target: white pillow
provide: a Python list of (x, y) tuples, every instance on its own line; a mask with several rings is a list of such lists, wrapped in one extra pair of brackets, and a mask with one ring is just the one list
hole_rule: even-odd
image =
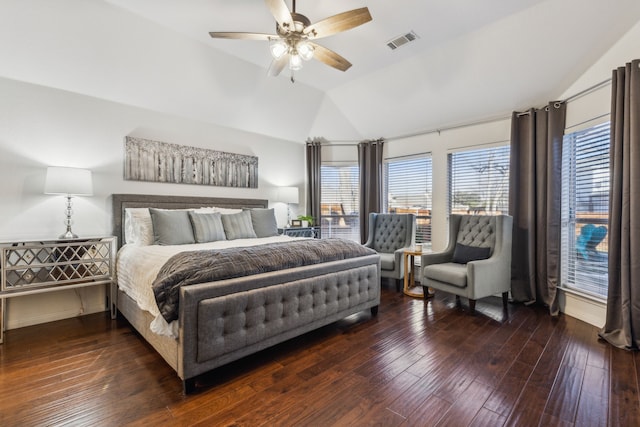
[(198, 209), (193, 210), (195, 211), (193, 212), (200, 213), (214, 213), (218, 212), (222, 214), (233, 214), (242, 212), (242, 209), (227, 208), (219, 207), (202, 207)]
[(154, 241), (153, 225), (150, 213), (148, 208), (125, 208), (125, 222), (124, 226), (125, 232), (124, 238), (126, 244), (132, 244), (142, 246), (153, 245)]

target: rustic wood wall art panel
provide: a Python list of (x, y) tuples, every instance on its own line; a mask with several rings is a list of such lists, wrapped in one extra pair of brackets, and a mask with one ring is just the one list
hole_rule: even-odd
[(258, 188), (258, 157), (236, 154), (195, 147), (186, 146), (132, 137), (125, 137), (125, 155), (124, 180), (210, 185), (215, 186), (250, 188)]

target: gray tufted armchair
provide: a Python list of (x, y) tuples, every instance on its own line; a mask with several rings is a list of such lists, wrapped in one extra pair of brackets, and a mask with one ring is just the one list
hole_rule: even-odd
[(423, 254), (421, 258), (421, 282), (426, 298), (428, 287), (454, 294), (458, 300), (460, 296), (468, 298), (471, 312), (475, 312), (475, 300), (502, 293), (503, 304), (506, 309), (511, 276), (512, 217), (507, 215), (492, 216), (470, 215), (451, 215), (449, 222), (449, 244), (443, 252)]
[(396, 288), (399, 292), (401, 285), (401, 281), (404, 277), (404, 268), (402, 260), (403, 251), (414, 246), (415, 242), (416, 218), (414, 214), (392, 214), (370, 213), (369, 220), (368, 239), (364, 246), (371, 248), (380, 254), (381, 260), (381, 277), (396, 279)]

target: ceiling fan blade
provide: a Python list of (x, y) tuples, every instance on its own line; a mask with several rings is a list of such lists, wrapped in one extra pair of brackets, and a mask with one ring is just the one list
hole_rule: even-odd
[(292, 31), (294, 27), (293, 19), (290, 11), (286, 5), (285, 0), (264, 0), (271, 13), (274, 17), (279, 26), (283, 29), (287, 31)]
[(319, 21), (305, 28), (303, 32), (310, 39), (315, 39), (328, 36), (354, 28), (372, 20), (372, 18), (367, 7), (365, 7), (341, 13)]
[(328, 65), (341, 71), (345, 71), (353, 65), (343, 57), (331, 50), (315, 43), (310, 42), (314, 49), (314, 58)]
[(285, 55), (278, 59), (274, 59), (271, 64), (268, 71), (268, 75), (274, 77), (279, 75), (280, 73), (285, 67), (289, 62), (289, 54), (285, 54)]
[(234, 32), (208, 32), (212, 38), (231, 39), (236, 39), (259, 40), (270, 40), (279, 38), (279, 36), (275, 35), (260, 33)]

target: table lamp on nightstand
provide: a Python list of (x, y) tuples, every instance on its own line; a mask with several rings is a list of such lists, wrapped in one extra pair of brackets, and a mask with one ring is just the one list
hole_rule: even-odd
[(287, 203), (287, 227), (291, 226), (291, 222), (290, 203), (299, 203), (299, 192), (298, 187), (278, 187), (276, 195), (276, 202)]
[(71, 198), (74, 196), (92, 196), (92, 175), (90, 170), (66, 167), (48, 167), (46, 176), (44, 193), (49, 194), (64, 195), (67, 199), (66, 212), (65, 210), (66, 217), (64, 223), (66, 226), (66, 232), (59, 236), (60, 239), (71, 239), (79, 237), (71, 231), (71, 226), (73, 222), (71, 218), (73, 213)]

